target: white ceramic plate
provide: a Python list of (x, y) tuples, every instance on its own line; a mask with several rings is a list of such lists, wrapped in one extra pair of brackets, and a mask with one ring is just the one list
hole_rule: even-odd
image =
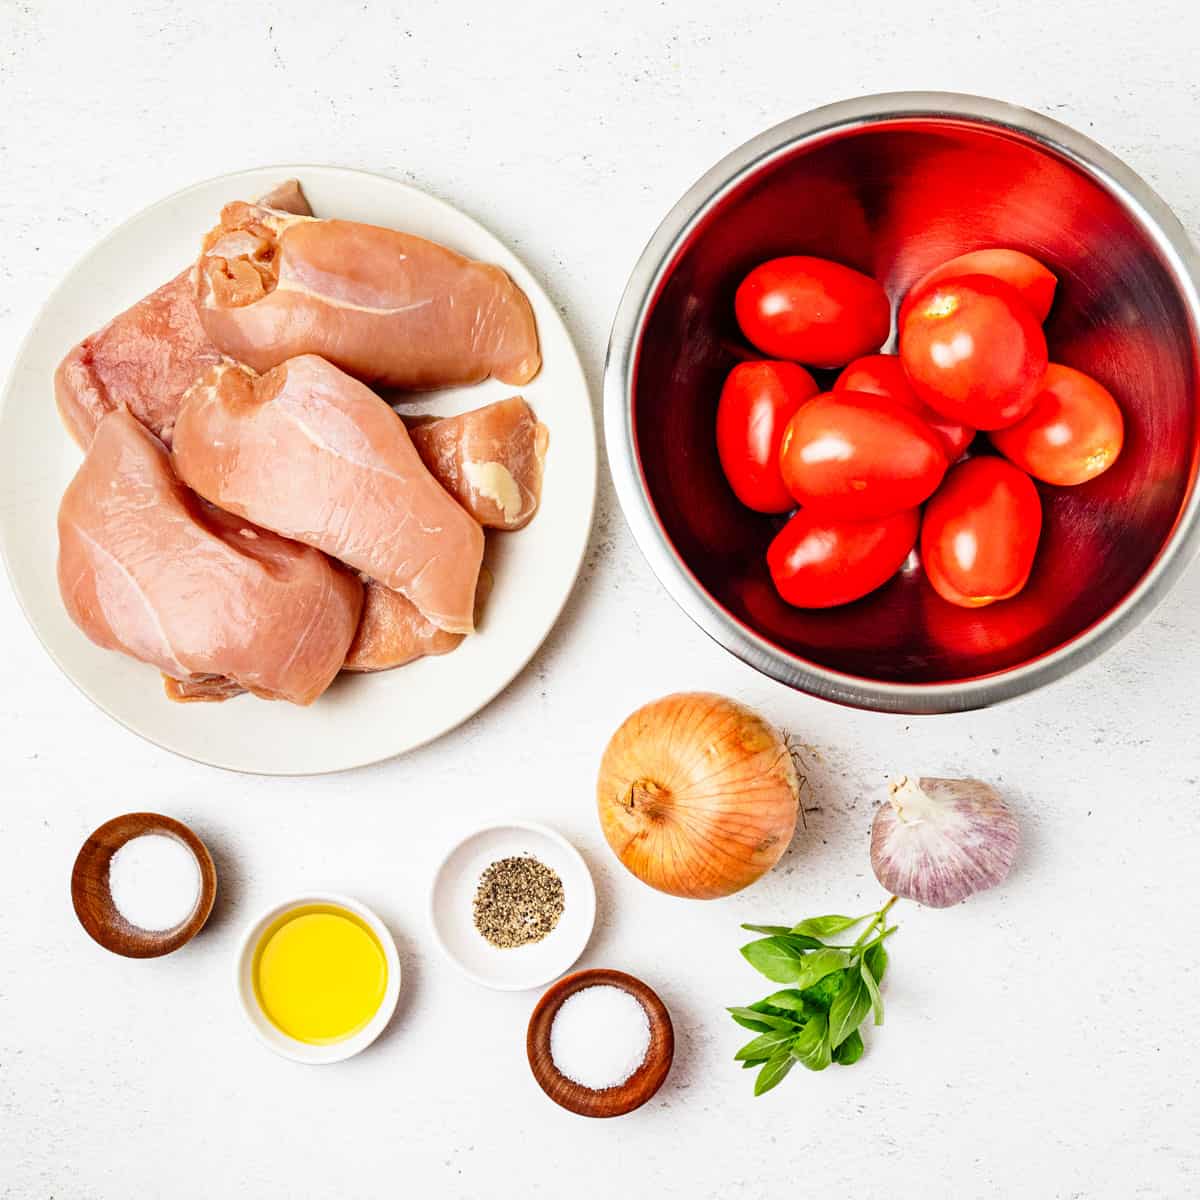
[[(126, 728), (171, 751), (215, 766), (265, 774), (318, 774), (364, 765), (410, 750), (454, 728), (493, 699), (524, 667), (552, 628), (573, 586), (589, 536), (596, 483), (596, 446), (590, 400), (582, 368), (560, 316), (528, 270), (504, 245), (474, 221), (442, 201), (388, 178), (339, 168), (286, 165), (238, 173), (196, 185), (154, 205), (118, 228), (74, 268), (44, 306), (20, 350), (0, 402), (0, 543), (16, 595), (36, 633), (56, 663), (91, 700)], [(503, 267), (528, 295), (536, 314), (544, 366), (536, 379), (521, 390), (550, 432), (541, 509), (529, 527), (515, 534), (489, 535), (487, 560), (496, 580), (479, 632), (451, 654), (371, 676), (343, 676), (308, 709), (244, 696), (223, 704), (173, 704), (166, 699), (156, 670), (91, 644), (66, 616), (56, 586), (56, 515), (60, 496), (82, 457), (59, 423), (53, 396), (52, 372), (71, 345), (178, 272), (196, 254), (199, 240), (228, 200), (253, 197), (292, 175), (301, 180), (315, 213), (401, 228)], [(481, 385), (435, 393), (404, 411), (455, 414), (514, 394), (519, 390), (491, 380)]]
[[(498, 990), (523, 990), (543, 986), (566, 972), (584, 951), (594, 926), (596, 901), (594, 884), (584, 861), (575, 848), (551, 828), (529, 823), (508, 823), (481, 828), (457, 844), (442, 861), (435, 874), (431, 892), (430, 917), (434, 937), (443, 952), (469, 979)], [(540, 942), (508, 949), (496, 949), (473, 926), (473, 900), (480, 877), (488, 865), (503, 858), (528, 855), (535, 857), (558, 874), (564, 887), (564, 910), (554, 930)]]
[[(294, 1061), (312, 1065), (325, 1065), (343, 1061), (361, 1052), (375, 1041), (394, 1015), (401, 988), (401, 966), (395, 942), (383, 921), (367, 906), (340, 893), (313, 892), (273, 905), (248, 926), (243, 934), (235, 960), (235, 987), (242, 1010), (259, 1040), (275, 1052)], [(330, 1044), (309, 1044), (290, 1037), (273, 1024), (260, 1005), (254, 985), (254, 961), (259, 942), (272, 924), (287, 913), (307, 906), (328, 906), (345, 910), (356, 915), (373, 931), (381, 946), (387, 963), (387, 981), (380, 1007), (367, 1025), (351, 1037)]]

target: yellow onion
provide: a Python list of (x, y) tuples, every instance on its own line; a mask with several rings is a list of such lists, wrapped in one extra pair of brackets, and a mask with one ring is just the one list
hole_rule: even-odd
[(634, 712), (613, 735), (602, 759), (597, 788), (600, 821), (607, 841), (627, 869), (652, 888), (680, 897), (708, 899), (729, 895), (753, 883), (778, 861), (790, 842), (797, 818), (799, 787), (795, 766), (783, 737), (748, 707), (709, 692), (668, 695)]

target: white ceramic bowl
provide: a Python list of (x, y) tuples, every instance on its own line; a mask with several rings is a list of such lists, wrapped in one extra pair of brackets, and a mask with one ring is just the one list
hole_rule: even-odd
[[(434, 876), (429, 907), (433, 937), (445, 955), (469, 978), (492, 989), (517, 991), (543, 986), (566, 972), (582, 954), (592, 933), (597, 898), (590, 872), (577, 850), (558, 833), (536, 823), (511, 822), (482, 827), (456, 844), (443, 859)], [(505, 857), (531, 855), (558, 874), (564, 886), (564, 910), (554, 930), (538, 943), (501, 950), (489, 944), (473, 925), (472, 903), (481, 874), (492, 863)]]
[[(296, 1062), (317, 1065), (339, 1062), (358, 1054), (373, 1042), (388, 1024), (397, 1006), (401, 984), (401, 967), (395, 943), (389, 931), (378, 915), (360, 902), (342, 894), (329, 892), (312, 892), (291, 898), (270, 907), (249, 925), (242, 937), (236, 959), (236, 988), (241, 1007), (259, 1040), (277, 1053)], [(384, 997), (373, 1019), (359, 1033), (340, 1041), (323, 1045), (311, 1045), (289, 1037), (270, 1021), (260, 1006), (253, 984), (253, 967), (256, 948), (265, 931), (279, 918), (292, 910), (311, 905), (324, 905), (343, 908), (363, 921), (375, 935), (385, 955), (388, 977)]]

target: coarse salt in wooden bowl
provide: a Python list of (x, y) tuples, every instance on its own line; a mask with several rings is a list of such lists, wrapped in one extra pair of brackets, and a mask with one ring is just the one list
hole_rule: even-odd
[[(592, 969), (574, 973), (557, 982), (540, 999), (531, 1016), (527, 1033), (527, 1056), (533, 1074), (540, 1087), (554, 1102), (571, 1112), (587, 1117), (604, 1118), (619, 1116), (635, 1110), (653, 1097), (664, 1082), (672, 1064), (674, 1049), (674, 1031), (669, 1012), (657, 994), (645, 983), (623, 972), (607, 969)], [(551, 1030), (558, 1011), (569, 997), (587, 988), (603, 985), (615, 986), (632, 995), (644, 1007), (650, 1026), (650, 1042), (642, 1065), (624, 1082), (614, 1087), (598, 1090), (586, 1087), (564, 1076), (555, 1065), (551, 1050)]]
[[(161, 814), (138, 812), (116, 817), (102, 825), (87, 838), (76, 859), (71, 878), (71, 891), (74, 908), (81, 925), (93, 940), (112, 953), (131, 958), (152, 958), (171, 953), (186, 944), (203, 926), (211, 913), (216, 893), (216, 871), (210, 853), (196, 834), (181, 822)], [(109, 867), (114, 854), (130, 840), (145, 835), (163, 835), (182, 843), (195, 857), (200, 873), (199, 895), (192, 911), (183, 921), (166, 930), (146, 930), (132, 924), (119, 912), (112, 898), (109, 881)]]

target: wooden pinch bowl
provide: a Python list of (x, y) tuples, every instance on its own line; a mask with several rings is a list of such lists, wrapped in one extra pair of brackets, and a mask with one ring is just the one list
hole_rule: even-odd
[[(76, 915), (88, 935), (106, 950), (128, 958), (152, 958), (171, 953), (186, 944), (203, 926), (211, 913), (216, 893), (216, 871), (210, 854), (201, 840), (187, 826), (172, 818), (155, 813), (137, 812), (116, 817), (102, 825), (87, 838), (76, 859), (71, 878), (71, 895)], [(153, 834), (168, 836), (184, 844), (196, 858), (201, 876), (200, 893), (195, 907), (186, 919), (172, 928), (160, 931), (143, 930), (129, 923), (116, 908), (109, 888), (109, 867), (112, 857), (121, 846), (135, 837)]]
[[(533, 1074), (540, 1087), (556, 1103), (575, 1114), (596, 1118), (615, 1117), (633, 1111), (651, 1099), (662, 1085), (671, 1067), (674, 1050), (674, 1033), (670, 1015), (658, 995), (645, 983), (623, 972), (607, 969), (592, 969), (574, 973), (557, 982), (540, 999), (531, 1016), (527, 1033), (527, 1056)], [(640, 1002), (649, 1018), (651, 1038), (644, 1062), (624, 1083), (612, 1088), (596, 1090), (580, 1085), (559, 1072), (551, 1055), (551, 1029), (559, 1008), (573, 994), (596, 985), (610, 985), (623, 989)]]

